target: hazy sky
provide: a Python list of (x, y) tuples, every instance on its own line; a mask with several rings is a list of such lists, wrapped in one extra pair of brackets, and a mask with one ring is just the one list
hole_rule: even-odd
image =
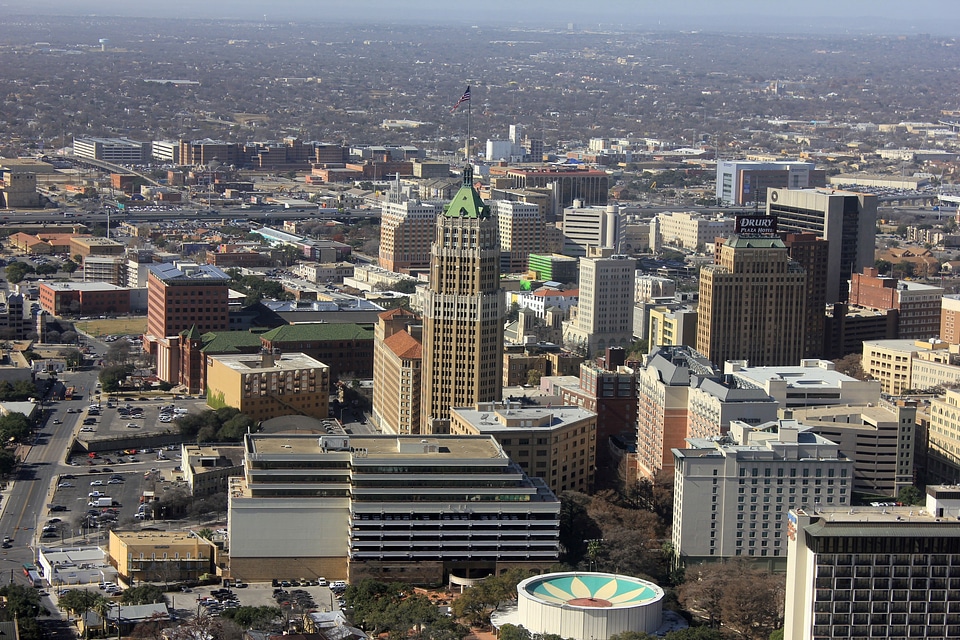
[(611, 27), (676, 30), (680, 29), (765, 31), (769, 32), (816, 31), (870, 33), (960, 35), (960, 2), (956, 0), (724, 0), (531, 0), (235, 0), (216, 3), (192, 0), (0, 0), (0, 14), (86, 15), (90, 14), (131, 17), (210, 18), (312, 22), (335, 21), (399, 22), (488, 24), (493, 23), (556, 27), (572, 22), (579, 28)]

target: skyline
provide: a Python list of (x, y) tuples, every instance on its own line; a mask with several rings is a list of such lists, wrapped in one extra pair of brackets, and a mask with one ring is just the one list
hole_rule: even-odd
[(529, 0), (520, 7), (505, 0), (486, 0), (481, 11), (435, 0), (420, 0), (414, 8), (383, 0), (330, 0), (321, 6), (305, 0), (280, 0), (267, 4), (251, 0), (238, 0), (227, 7), (175, 0), (159, 5), (146, 5), (115, 0), (82, 0), (70, 2), (51, 0), (9, 0), (0, 4), (5, 15), (136, 17), (148, 19), (213, 19), (274, 22), (295, 20), (302, 23), (323, 22), (369, 22), (370, 15), (377, 16), (374, 24), (414, 22), (432, 24), (513, 25), (524, 28), (561, 28), (572, 22), (576, 29), (604, 29), (633, 31), (686, 30), (785, 33), (852, 33), (952, 35), (960, 31), (960, 18), (952, 18), (951, 3), (946, 0), (916, 0), (905, 15), (903, 4), (894, 0), (848, 0), (839, 3), (826, 0), (809, 0), (800, 9), (760, 0), (726, 0), (719, 2), (687, 0), (673, 8), (648, 1), (612, 0), (599, 6), (570, 0)]

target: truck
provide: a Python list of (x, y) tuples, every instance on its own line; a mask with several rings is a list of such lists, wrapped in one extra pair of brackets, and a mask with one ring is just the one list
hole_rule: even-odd
[(89, 505), (97, 507), (109, 507), (114, 506), (114, 500), (110, 497), (96, 497), (90, 499)]

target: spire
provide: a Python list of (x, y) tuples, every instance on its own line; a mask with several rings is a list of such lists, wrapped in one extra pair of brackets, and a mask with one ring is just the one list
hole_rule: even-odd
[(444, 209), (444, 216), (452, 218), (489, 218), (491, 209), (483, 201), (473, 185), (473, 167), (468, 163), (463, 169), (463, 184), (452, 200)]

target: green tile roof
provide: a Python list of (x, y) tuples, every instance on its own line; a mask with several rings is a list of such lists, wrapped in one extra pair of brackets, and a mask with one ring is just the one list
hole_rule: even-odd
[(260, 335), (265, 341), (274, 342), (292, 342), (350, 340), (373, 340), (374, 334), (372, 329), (353, 323), (306, 323), (278, 327)]
[(473, 174), (472, 169), (468, 164), (463, 171), (463, 184), (452, 200), (444, 209), (444, 216), (454, 218), (488, 218), (490, 214), (490, 207), (484, 203), (473, 185)]
[(225, 331), (221, 332), (210, 332), (203, 335), (202, 339), (205, 345), (201, 348), (201, 352), (216, 354), (240, 353), (243, 350), (249, 351), (253, 347), (259, 348), (263, 345), (260, 339), (260, 334), (255, 334), (248, 331)]

